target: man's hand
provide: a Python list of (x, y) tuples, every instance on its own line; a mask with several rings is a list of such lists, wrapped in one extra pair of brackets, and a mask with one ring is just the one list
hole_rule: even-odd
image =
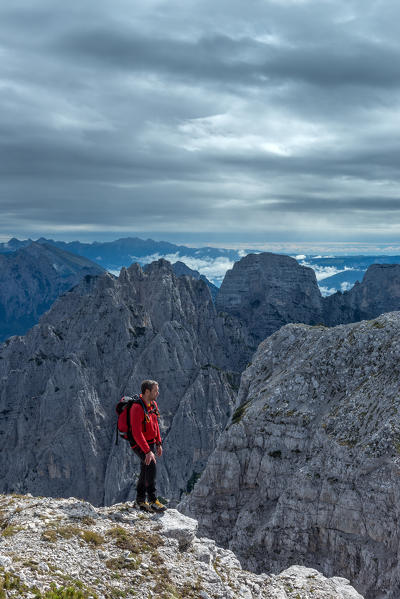
[(151, 451), (149, 451), (145, 456), (145, 465), (147, 466), (152, 462), (150, 461), (154, 461), (154, 463), (156, 463), (156, 459), (154, 453)]
[(156, 449), (157, 456), (160, 457), (161, 457), (163, 452), (162, 447), (161, 445), (158, 445)]

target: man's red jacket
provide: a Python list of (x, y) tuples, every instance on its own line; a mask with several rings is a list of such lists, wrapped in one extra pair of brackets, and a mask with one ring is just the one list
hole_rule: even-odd
[(148, 421), (145, 421), (145, 414), (142, 406), (138, 403), (133, 404), (130, 411), (131, 427), (133, 438), (144, 453), (148, 453), (150, 449), (148, 442), (152, 441), (157, 444), (161, 444), (161, 438), (157, 416), (158, 410), (157, 402), (153, 401), (149, 407)]

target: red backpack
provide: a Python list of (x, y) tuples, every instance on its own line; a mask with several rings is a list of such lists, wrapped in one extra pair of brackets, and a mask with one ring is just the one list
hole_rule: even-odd
[(146, 424), (149, 420), (148, 409), (140, 396), (136, 394), (132, 397), (127, 396), (123, 396), (116, 406), (116, 411), (118, 415), (116, 434), (116, 444), (118, 444), (118, 438), (119, 436), (130, 443), (132, 448), (136, 447), (137, 445), (132, 433), (131, 424), (130, 411), (133, 404), (139, 404), (142, 406), (144, 414), (144, 428), (145, 430)]

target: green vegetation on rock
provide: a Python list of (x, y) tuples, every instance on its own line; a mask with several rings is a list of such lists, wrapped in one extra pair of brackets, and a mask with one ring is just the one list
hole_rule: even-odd
[(235, 411), (232, 416), (231, 425), (237, 424), (240, 422), (244, 415), (252, 400), (248, 400), (250, 401), (245, 402), (238, 407)]

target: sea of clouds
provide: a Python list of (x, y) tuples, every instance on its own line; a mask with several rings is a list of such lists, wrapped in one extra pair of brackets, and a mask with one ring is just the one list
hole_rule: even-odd
[[(130, 256), (132, 262), (136, 262), (143, 266), (157, 260), (162, 258), (173, 264), (178, 261), (184, 262), (190, 269), (197, 271), (204, 276), (215, 285), (219, 287), (221, 284), (226, 272), (233, 267), (234, 261), (224, 256), (214, 258), (205, 256), (197, 257), (183, 255), (178, 252), (174, 253), (166, 254), (155, 253), (150, 255), (138, 257), (134, 256)], [(117, 277), (119, 275), (120, 269), (108, 270)], [(246, 254), (240, 250), (238, 253), (238, 259)]]

